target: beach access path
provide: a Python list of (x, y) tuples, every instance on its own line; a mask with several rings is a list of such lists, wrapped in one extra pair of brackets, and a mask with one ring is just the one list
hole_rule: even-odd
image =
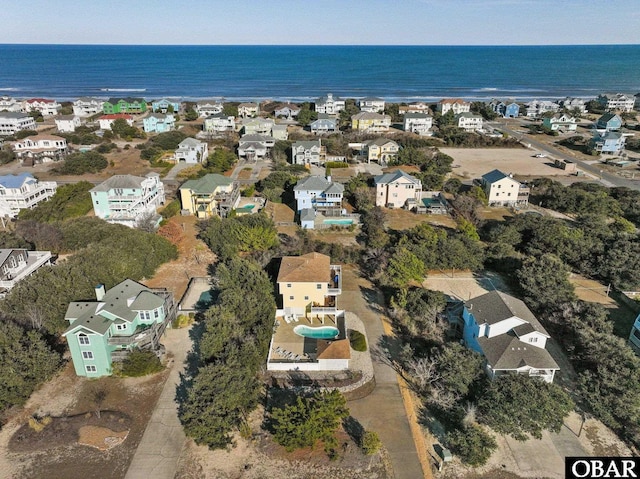
[[(377, 433), (388, 452), (396, 479), (413, 479), (432, 476), (424, 473), (408, 419), (396, 372), (389, 366), (373, 356), (373, 363), (376, 385), (372, 393), (364, 398), (347, 402), (353, 417), (357, 419), (364, 428)], [(338, 300), (341, 309), (354, 313), (361, 319), (365, 326), (370, 346), (376, 346), (381, 338), (386, 335), (382, 322), (383, 308), (379, 291), (367, 280), (359, 276), (358, 272), (351, 267), (343, 267), (343, 282), (342, 293)]]

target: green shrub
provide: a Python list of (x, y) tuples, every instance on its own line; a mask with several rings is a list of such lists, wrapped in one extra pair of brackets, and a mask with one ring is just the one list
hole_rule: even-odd
[(180, 202), (177, 198), (169, 203), (164, 207), (160, 213), (163, 218), (167, 219), (177, 215), (180, 211)]
[(192, 324), (194, 322), (194, 318), (190, 315), (179, 314), (173, 321), (172, 324), (172, 328), (177, 329), (183, 328), (188, 326)]
[(108, 166), (108, 162), (103, 155), (95, 151), (89, 151), (85, 152), (76, 152), (69, 155), (61, 166), (55, 168), (53, 171), (59, 174), (70, 175), (81, 175), (87, 173), (96, 173), (104, 169)]
[(446, 442), (453, 453), (459, 456), (463, 462), (472, 466), (481, 466), (485, 464), (497, 446), (495, 439), (480, 426), (475, 424), (459, 429), (454, 430), (447, 434), (446, 438)]
[(161, 371), (163, 367), (159, 359), (153, 351), (133, 350), (124, 361), (122, 361), (120, 372), (121, 376), (136, 377), (143, 376)]
[(366, 431), (362, 437), (361, 443), (361, 447), (365, 455), (372, 455), (378, 452), (382, 444), (377, 433), (372, 431)]
[(363, 352), (367, 350), (366, 338), (361, 332), (354, 330), (349, 330), (349, 338), (351, 346), (354, 350), (359, 352)]
[(344, 168), (348, 168), (348, 163), (344, 162), (336, 161), (330, 161), (325, 163), (325, 167), (328, 168), (335, 168), (339, 169)]

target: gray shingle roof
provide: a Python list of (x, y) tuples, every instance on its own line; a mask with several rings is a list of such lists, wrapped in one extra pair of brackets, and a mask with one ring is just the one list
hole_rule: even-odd
[(405, 172), (401, 170), (396, 170), (396, 171), (377, 176), (374, 177), (374, 181), (376, 185), (379, 184), (387, 184), (396, 181), (401, 178), (407, 179), (414, 183), (418, 184), (419, 180)]
[(494, 370), (511, 370), (527, 366), (538, 369), (560, 369), (557, 363), (546, 349), (533, 346), (519, 340), (513, 331), (492, 338), (480, 337), (478, 341), (489, 364)]
[(142, 187), (142, 182), (146, 179), (144, 178), (135, 176), (126, 174), (128, 175), (115, 175), (90, 190), (92, 192), (97, 192), (101, 191), (105, 192), (115, 188), (131, 188), (133, 189)]
[(465, 307), (474, 317), (479, 325), (485, 323), (491, 325), (515, 316), (529, 323), (538, 331), (548, 336), (548, 334), (533, 314), (528, 308), (523, 301), (499, 291), (494, 290), (465, 302)]
[(482, 176), (482, 179), (486, 181), (488, 183), (493, 183), (502, 179), (508, 177), (508, 175), (499, 170), (496, 169), (489, 172)]
[(302, 179), (294, 186), (294, 191), (318, 191), (330, 193), (344, 193), (344, 186), (340, 184), (331, 182), (321, 176), (313, 175)]

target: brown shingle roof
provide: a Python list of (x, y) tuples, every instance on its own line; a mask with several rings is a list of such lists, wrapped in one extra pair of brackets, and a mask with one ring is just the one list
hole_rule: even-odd
[(332, 341), (322, 340), (318, 340), (317, 347), (317, 359), (350, 359), (350, 344), (348, 339), (341, 339)]
[(305, 255), (295, 257), (291, 256), (283, 257), (281, 263), (277, 280), (278, 283), (285, 282), (331, 282), (330, 263), (330, 257), (322, 254), (313, 252)]

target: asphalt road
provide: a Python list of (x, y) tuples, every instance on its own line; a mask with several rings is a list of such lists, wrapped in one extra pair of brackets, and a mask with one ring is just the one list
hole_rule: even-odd
[(515, 131), (507, 127), (501, 123), (493, 122), (489, 124), (494, 128), (529, 144), (539, 151), (547, 153), (555, 158), (573, 161), (583, 170), (593, 175), (597, 178), (606, 186), (614, 186), (627, 187), (634, 190), (640, 190), (640, 178), (637, 180), (626, 179), (602, 170), (597, 164), (590, 164), (576, 158), (563, 152), (558, 149), (537, 140), (533, 137), (529, 135)]

